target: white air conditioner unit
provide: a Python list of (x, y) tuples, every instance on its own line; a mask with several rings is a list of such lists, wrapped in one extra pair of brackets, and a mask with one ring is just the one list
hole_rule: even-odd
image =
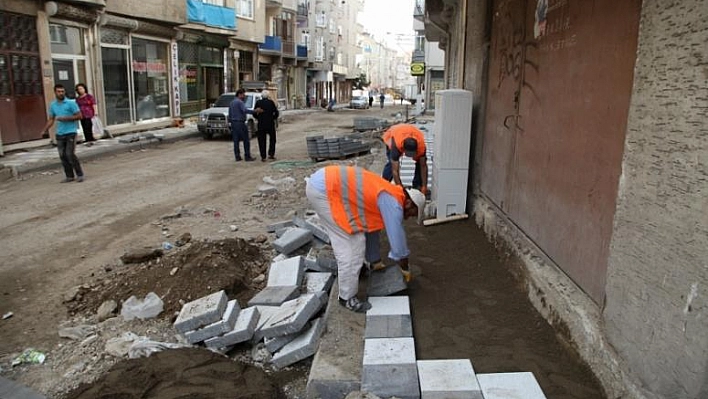
[(469, 172), (470, 149), (472, 132), (472, 119), (473, 99), (472, 92), (457, 89), (435, 91), (435, 100), (434, 146), (433, 185), (431, 192), (432, 199), (435, 204), (437, 218), (443, 218), (453, 215), (466, 213), (467, 187)]

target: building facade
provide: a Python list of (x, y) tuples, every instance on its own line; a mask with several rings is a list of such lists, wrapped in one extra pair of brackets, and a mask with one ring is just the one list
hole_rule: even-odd
[(474, 177), (468, 191), (477, 223), (516, 252), (527, 268), (529, 299), (551, 323), (561, 325), (567, 339), (591, 367), (611, 398), (708, 398), (708, 267), (708, 237), (706, 160), (708, 156), (708, 84), (706, 67), (708, 34), (705, 1), (697, 0), (678, 3), (660, 0), (616, 2), (609, 1), (455, 0), (426, 0), (423, 20), (427, 39), (440, 42), (445, 51), (445, 88), (469, 89), (474, 94), (473, 123), (474, 144), (470, 156)]

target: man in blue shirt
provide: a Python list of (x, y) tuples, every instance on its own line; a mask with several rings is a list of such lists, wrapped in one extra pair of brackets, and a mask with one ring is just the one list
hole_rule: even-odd
[(239, 142), (243, 141), (245, 161), (255, 161), (255, 158), (251, 157), (250, 148), (250, 139), (248, 129), (246, 124), (247, 114), (255, 114), (254, 110), (247, 109), (244, 103), (245, 95), (245, 90), (241, 88), (236, 93), (236, 97), (229, 106), (228, 118), (231, 128), (232, 137), (234, 146), (234, 153), (236, 161), (241, 161)]
[(66, 177), (60, 182), (65, 183), (73, 181), (83, 182), (84, 176), (79, 160), (75, 153), (78, 122), (82, 117), (79, 107), (74, 100), (65, 97), (65, 87), (59, 83), (54, 86), (54, 91), (56, 99), (51, 102), (48, 115), (48, 120), (41, 133), (46, 132), (57, 121), (56, 134), (57, 147)]

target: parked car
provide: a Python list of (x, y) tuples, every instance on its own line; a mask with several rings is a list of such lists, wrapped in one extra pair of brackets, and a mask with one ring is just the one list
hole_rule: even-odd
[[(213, 105), (209, 108), (200, 112), (197, 125), (199, 131), (205, 139), (210, 139), (217, 135), (231, 135), (228, 123), (228, 116), (229, 106), (236, 96), (236, 92), (229, 92), (221, 95)], [(246, 92), (244, 103), (247, 109), (253, 110), (256, 102), (261, 98), (260, 92)], [(249, 131), (250, 137), (254, 137), (257, 129), (257, 121), (250, 113), (247, 117), (247, 126)]]
[(369, 104), (368, 97), (364, 96), (353, 96), (350, 102), (350, 108), (357, 109), (367, 109), (369, 108)]

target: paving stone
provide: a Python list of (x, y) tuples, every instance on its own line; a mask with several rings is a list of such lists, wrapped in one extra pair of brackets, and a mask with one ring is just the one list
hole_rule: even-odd
[(451, 360), (420, 360), (417, 362), (418, 374), (422, 399), (484, 399), (472, 365), (470, 359), (455, 359)]
[(407, 285), (398, 266), (390, 266), (380, 271), (372, 271), (369, 277), (368, 286), (368, 296), (388, 296), (407, 289)]
[[(275, 231), (276, 237), (277, 238), (278, 238), (282, 237), (285, 233), (293, 228), (294, 227), (283, 227), (285, 228), (281, 228)], [(286, 257), (287, 259), (287, 256)]]
[(323, 306), (324, 302), (321, 295), (313, 294), (303, 294), (299, 298), (283, 303), (278, 309), (262, 326), (256, 333), (256, 337), (273, 337), (291, 334), (301, 331), (305, 325)]
[(287, 286), (301, 286), (304, 275), (304, 258), (301, 256), (297, 256), (288, 259), (272, 263), (269, 269), (267, 287)]
[(263, 305), (266, 306), (279, 306), (288, 301), (297, 298), (300, 294), (300, 286), (278, 286), (274, 287), (266, 287), (252, 298), (248, 303), (249, 306)]
[[(290, 342), (299, 336), (302, 333), (301, 332), (290, 334), (283, 336), (269, 338), (265, 338), (264, 341), (267, 350), (271, 353), (275, 353)], [(303, 329), (309, 329), (309, 324), (308, 322)]]
[(312, 217), (306, 220), (301, 218), (294, 218), (294, 224), (298, 227), (306, 229), (312, 232), (315, 237), (324, 242), (328, 244), (331, 244), (330, 238), (324, 229), (315, 219), (315, 217)]
[(337, 271), (337, 263), (331, 248), (325, 248), (317, 249), (311, 247), (307, 255), (304, 259), (304, 265), (307, 270), (322, 272), (332, 272), (336, 277)]
[(220, 320), (225, 310), (228, 300), (225, 291), (222, 290), (188, 303), (183, 306), (174, 324), (175, 329), (182, 334), (216, 322)]
[(306, 293), (329, 292), (333, 283), (334, 279), (333, 273), (323, 272), (306, 272), (304, 275), (304, 284)]
[(370, 392), (382, 397), (390, 397), (394, 396), (403, 399), (415, 399), (420, 398), (420, 393), (414, 343), (414, 338), (376, 338), (372, 339), (365, 339), (361, 388), (362, 391)]
[(284, 254), (280, 254), (273, 258), (271, 262), (277, 262), (282, 261), (288, 259), (288, 256)]
[(248, 340), (252, 338), (260, 316), (259, 310), (255, 307), (250, 307), (244, 309), (240, 312), (232, 330), (221, 336), (210, 339), (204, 342), (208, 348), (225, 348)]
[(408, 296), (393, 296), (389, 297), (369, 297), (368, 300), (372, 307), (366, 314), (366, 321), (365, 338), (388, 338), (413, 337), (412, 324), (409, 301)]
[(476, 374), (484, 399), (505, 399), (512, 398), (535, 399), (547, 399), (534, 376), (532, 372), (520, 372), (516, 373), (504, 373), (482, 374)]
[(289, 254), (306, 244), (312, 241), (313, 237), (312, 232), (306, 229), (298, 228), (292, 228), (284, 233), (280, 238), (276, 239), (273, 243), (274, 248), (281, 253)]
[(275, 367), (279, 369), (295, 363), (308, 357), (312, 356), (316, 353), (320, 338), (323, 331), (325, 323), (324, 318), (320, 317), (312, 321), (311, 326), (292, 341), (286, 345), (274, 355), (271, 362)]
[(241, 310), (237, 300), (232, 300), (227, 303), (227, 306), (221, 320), (194, 331), (190, 331), (184, 334), (185, 338), (191, 345), (232, 331)]

